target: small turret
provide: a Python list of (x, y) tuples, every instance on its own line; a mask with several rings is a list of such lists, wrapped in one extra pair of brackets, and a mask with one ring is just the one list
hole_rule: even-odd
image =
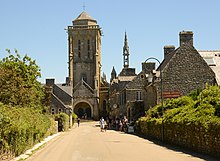
[(112, 69), (110, 82), (114, 79), (116, 78), (117, 74), (113, 65), (113, 69)]

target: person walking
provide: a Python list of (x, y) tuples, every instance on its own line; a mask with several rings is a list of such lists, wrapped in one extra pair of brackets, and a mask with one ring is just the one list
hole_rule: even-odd
[(105, 121), (103, 117), (100, 119), (100, 125), (101, 131), (102, 133), (105, 127)]
[(78, 124), (78, 128), (80, 124), (80, 119), (79, 116), (77, 120)]

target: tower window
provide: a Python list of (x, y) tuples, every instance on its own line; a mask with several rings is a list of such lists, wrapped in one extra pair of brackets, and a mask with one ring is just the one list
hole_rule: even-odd
[(79, 50), (78, 54), (78, 57), (81, 58), (81, 52)]
[(87, 43), (88, 54), (88, 58), (90, 58), (90, 40), (88, 40)]
[(88, 40), (87, 42), (88, 48), (89, 51), (90, 49), (90, 40)]
[(86, 82), (87, 82), (87, 78), (86, 74), (82, 74), (81, 76), (81, 80), (82, 79)]
[(80, 52), (81, 48), (81, 42), (82, 41), (78, 40), (78, 49)]
[(90, 58), (90, 52), (88, 50), (88, 58)]

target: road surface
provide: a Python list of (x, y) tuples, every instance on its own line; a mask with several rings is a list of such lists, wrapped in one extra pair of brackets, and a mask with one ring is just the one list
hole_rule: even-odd
[(152, 142), (134, 135), (124, 133), (111, 130), (107, 130), (106, 132), (101, 132), (98, 126), (98, 122), (85, 122), (81, 123), (80, 127), (75, 127), (71, 130), (63, 133), (51, 141), (46, 144), (43, 148), (33, 154), (27, 161), (200, 161), (204, 160), (211, 161), (215, 161), (212, 159), (204, 158), (204, 156), (197, 156), (191, 154), (187, 154), (183, 152), (179, 151), (172, 150), (162, 146), (155, 144)]

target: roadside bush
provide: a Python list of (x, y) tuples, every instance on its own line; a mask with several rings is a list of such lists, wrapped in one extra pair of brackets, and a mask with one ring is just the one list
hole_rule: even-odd
[(75, 121), (76, 121), (78, 117), (73, 111), (72, 115), (72, 119), (73, 125)]
[(220, 86), (208, 86), (202, 91), (198, 90), (187, 96), (180, 97), (176, 99), (167, 100), (164, 102), (163, 111), (161, 104), (157, 105), (151, 109), (147, 111), (145, 117), (140, 118), (136, 123), (137, 131), (142, 134), (159, 139), (163, 138), (168, 143), (175, 144), (201, 152), (209, 154), (220, 157), (220, 132), (219, 134), (220, 126)]
[(1, 153), (5, 153), (9, 151), (13, 153), (14, 153), (15, 156), (19, 155), (31, 147), (36, 143), (42, 140), (46, 135), (51, 126), (55, 123), (54, 122), (48, 115), (43, 114), (37, 110), (29, 108), (12, 107), (8, 105), (4, 105), (0, 102), (0, 147)]
[(70, 126), (69, 121), (69, 116), (66, 114), (61, 112), (61, 113), (55, 115), (55, 120), (58, 121), (58, 127), (59, 131), (67, 131), (69, 128), (69, 124)]

